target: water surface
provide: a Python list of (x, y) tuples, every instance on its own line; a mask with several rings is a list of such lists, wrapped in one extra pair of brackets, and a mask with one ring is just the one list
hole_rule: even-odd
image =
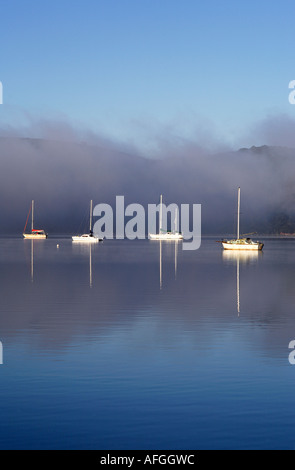
[(0, 238), (0, 337), (3, 347), (3, 363), (0, 367), (0, 449), (193, 449), (293, 449), (295, 445), (293, 434), (295, 411), (293, 404), (295, 369), (288, 361), (290, 340), (295, 339), (295, 239), (265, 239), (264, 252), (254, 254), (226, 254), (214, 238), (203, 238), (201, 248), (195, 251), (182, 251), (181, 243), (152, 241), (107, 241), (91, 247), (72, 244), (71, 239), (60, 237), (37, 241)]

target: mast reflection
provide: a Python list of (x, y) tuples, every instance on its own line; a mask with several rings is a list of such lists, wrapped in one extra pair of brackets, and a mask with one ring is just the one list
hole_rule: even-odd
[(73, 244), (72, 247), (74, 251), (79, 252), (83, 254), (88, 255), (89, 261), (89, 287), (92, 288), (93, 284), (93, 277), (92, 258), (92, 250), (96, 249), (94, 248), (96, 247), (92, 244)]
[(236, 263), (236, 302), (237, 306), (238, 318), (240, 315), (240, 264), (249, 264), (256, 263), (261, 256), (263, 256), (262, 251), (238, 251), (224, 250), (222, 253), (222, 257), (224, 261), (232, 263)]
[(174, 271), (175, 281), (177, 277), (178, 259), (178, 248), (179, 240), (171, 241), (167, 241), (159, 240), (159, 270), (160, 290), (162, 289), (163, 283), (163, 248), (162, 243), (166, 246), (171, 246), (172, 242), (174, 245)]

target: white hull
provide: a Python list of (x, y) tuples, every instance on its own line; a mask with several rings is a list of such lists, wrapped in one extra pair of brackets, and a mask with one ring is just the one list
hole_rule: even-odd
[(23, 236), (26, 239), (34, 239), (32, 240), (41, 239), (45, 239), (47, 238), (47, 234), (28, 234), (24, 233)]
[(264, 244), (259, 242), (248, 242), (242, 243), (237, 242), (237, 243), (229, 241), (230, 242), (224, 241), (226, 242), (222, 242), (223, 248), (226, 250), (240, 250), (255, 251), (259, 251), (263, 249)]
[(157, 234), (150, 234), (150, 232), (148, 236), (150, 240), (157, 240), (172, 241), (176, 241), (181, 240), (183, 239), (183, 235), (176, 230), (180, 230), (179, 229), (177, 225), (177, 214), (176, 212), (175, 219), (175, 225), (174, 232), (171, 231), (169, 232), (162, 230), (162, 194), (160, 197), (160, 210), (159, 229), (159, 233)]
[(73, 236), (72, 239), (73, 242), (92, 243), (97, 243), (102, 240), (97, 237), (88, 235), (83, 235), (81, 236)]
[(48, 235), (47, 234), (43, 229), (34, 229), (34, 200), (32, 200), (31, 206), (31, 232), (27, 233), (26, 234), (26, 229), (28, 220), (30, 213), (30, 212), (29, 212), (27, 220), (24, 229), (23, 233), (23, 237), (26, 239), (36, 240), (37, 239), (46, 239)]
[(183, 237), (181, 234), (165, 233), (162, 234), (149, 234), (149, 238), (152, 240), (169, 240), (173, 241), (182, 240), (183, 238)]
[(84, 234), (80, 235), (72, 236), (72, 240), (73, 242), (88, 243), (88, 244), (99, 243), (97, 242), (104, 240), (93, 235), (92, 226), (92, 199), (90, 202), (90, 224), (89, 233)]
[(249, 238), (240, 238), (240, 186), (238, 189), (238, 202), (237, 225), (237, 238), (229, 240), (223, 240), (222, 243), (224, 250), (253, 251), (261, 251), (264, 245), (265, 244), (258, 241), (253, 241)]

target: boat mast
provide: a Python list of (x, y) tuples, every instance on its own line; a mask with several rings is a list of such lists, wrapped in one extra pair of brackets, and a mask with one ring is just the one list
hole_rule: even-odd
[(238, 187), (238, 209), (237, 226), (237, 239), (241, 238), (240, 237), (240, 187)]
[(91, 199), (90, 204), (90, 235), (92, 232), (92, 205), (93, 201)]
[(159, 228), (159, 232), (161, 235), (162, 229), (162, 194), (160, 197), (160, 215)]
[(33, 233), (34, 221), (34, 200), (32, 200), (32, 211), (31, 226), (31, 230)]
[(240, 309), (240, 285), (239, 268), (239, 258), (237, 258), (237, 307), (238, 315), (239, 317)]
[(178, 217), (177, 218), (178, 214), (178, 208), (176, 208), (175, 213), (175, 217), (174, 228), (175, 226), (174, 231), (174, 233), (177, 233), (178, 232), (177, 227), (178, 229), (177, 225), (178, 219), (177, 221)]

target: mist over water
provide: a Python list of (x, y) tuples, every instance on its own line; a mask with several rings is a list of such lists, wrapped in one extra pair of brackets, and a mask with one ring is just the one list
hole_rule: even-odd
[[(169, 449), (248, 448), (294, 448), (292, 435), (294, 370), (288, 361), (294, 314), (294, 239), (264, 238), (265, 247), (262, 253), (225, 253), (215, 237), (202, 237), (201, 249), (186, 252), (176, 243), (154, 243), (149, 240), (105, 240), (94, 247), (73, 245), (70, 235), (89, 217), (89, 201), (114, 205), (117, 195), (125, 195), (125, 205), (135, 202), (144, 206), (158, 202), (161, 193), (166, 204), (202, 204), (202, 233), (227, 234), (236, 231), (237, 187), (241, 186), (241, 233), (270, 230), (272, 217), (293, 217), (294, 197), (293, 183), (295, 150), (280, 143), (232, 150), (222, 146), (213, 150), (192, 141), (162, 139), (153, 158), (132, 146), (94, 135), (83, 135), (70, 126), (57, 128), (52, 125), (43, 127), (39, 135), (8, 133), (0, 138), (1, 284), (1, 341), (3, 345), (3, 376), (0, 405), (3, 431), (0, 435), (1, 448)], [(35, 225), (58, 237), (31, 242), (20, 238), (32, 198), (35, 202)]]
[[(155, 158), (147, 157), (133, 145), (120, 143), (102, 136), (76, 131), (73, 126), (44, 123), (36, 127), (35, 132), (31, 129), (18, 134), (15, 130), (2, 131), (0, 142), (0, 203), (1, 219), (0, 234), (21, 234), (25, 223), (31, 201), (35, 200), (35, 224), (45, 229), (51, 234), (71, 233), (76, 231), (88, 210), (90, 198), (95, 204), (106, 203), (115, 208), (116, 195), (124, 195), (126, 205), (135, 202), (144, 205), (159, 203), (159, 197), (162, 193), (164, 204), (202, 204), (202, 233), (235, 233), (237, 188), (241, 186), (241, 229), (243, 233), (253, 231), (272, 232), (271, 219), (275, 214), (283, 214), (288, 217), (294, 215), (295, 199), (292, 176), (295, 169), (295, 149), (279, 145), (279, 136), (273, 142), (276, 146), (264, 146), (235, 150), (225, 150), (225, 145), (220, 145), (221, 150), (210, 151), (198, 143), (182, 139), (159, 139)], [(274, 118), (268, 123), (260, 124), (261, 134), (267, 136), (275, 130)], [(290, 134), (285, 125), (281, 140), (293, 145)], [(28, 135), (40, 136), (37, 138), (27, 138)], [(278, 119), (278, 127), (282, 126), (282, 121)]]

